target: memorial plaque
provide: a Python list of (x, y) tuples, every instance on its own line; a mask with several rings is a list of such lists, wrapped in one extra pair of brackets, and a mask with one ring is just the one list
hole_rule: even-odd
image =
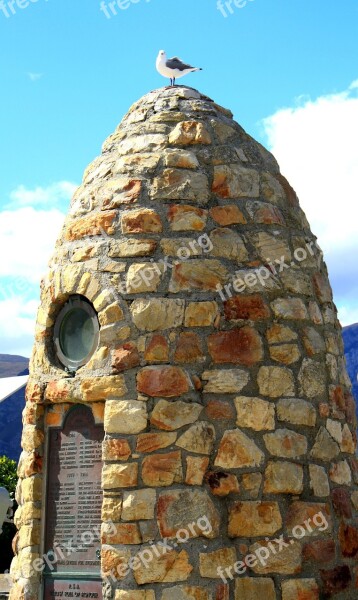
[(44, 586), (44, 600), (54, 600), (59, 598), (63, 600), (67, 599), (70, 600), (101, 600), (102, 596), (102, 584), (100, 580), (94, 581), (86, 581), (65, 579), (61, 580), (57, 579), (46, 579)]
[(100, 537), (102, 494), (101, 485), (103, 426), (95, 425), (91, 410), (84, 406), (77, 406), (70, 411), (66, 419), (63, 429), (54, 428), (49, 430), (49, 439), (47, 469), (46, 525), (45, 540), (45, 572), (69, 574), (90, 573), (97, 576), (100, 572)]

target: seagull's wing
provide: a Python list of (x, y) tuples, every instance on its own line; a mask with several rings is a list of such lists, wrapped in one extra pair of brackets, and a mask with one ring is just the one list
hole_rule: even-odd
[(172, 57), (166, 61), (166, 66), (171, 69), (177, 69), (181, 71), (182, 71), (195, 68), (190, 65), (184, 63), (177, 57)]

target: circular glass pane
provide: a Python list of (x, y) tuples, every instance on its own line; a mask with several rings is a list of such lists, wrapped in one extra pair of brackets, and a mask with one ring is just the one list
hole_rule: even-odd
[(71, 296), (58, 315), (55, 325), (54, 332), (54, 342), (57, 355), (62, 364), (72, 372), (87, 362), (97, 348), (99, 336), (99, 325), (97, 315), (91, 304), (80, 296)]
[(94, 340), (95, 331), (92, 319), (87, 312), (80, 308), (74, 308), (67, 313), (62, 322), (60, 327), (59, 338), (60, 346), (63, 353), (69, 360), (80, 362), (84, 360), (91, 352)]

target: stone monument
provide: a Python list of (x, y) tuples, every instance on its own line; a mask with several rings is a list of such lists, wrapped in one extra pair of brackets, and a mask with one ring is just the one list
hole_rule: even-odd
[(104, 143), (102, 155), (89, 166), (73, 200), (42, 288), (26, 403), (19, 470), (16, 553), (12, 566), (13, 587), (10, 599), (203, 600), (314, 600), (326, 598), (354, 599), (358, 593), (357, 462), (355, 456), (355, 408), (344, 360), (341, 332), (322, 254), (294, 192), (271, 155), (233, 120), (231, 112), (193, 89), (180, 87), (152, 91), (133, 105), (116, 130)]

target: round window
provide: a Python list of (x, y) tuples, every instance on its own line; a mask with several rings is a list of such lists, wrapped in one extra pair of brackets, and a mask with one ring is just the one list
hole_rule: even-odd
[(99, 326), (97, 314), (91, 304), (79, 296), (72, 296), (64, 306), (60, 312), (55, 323), (54, 334), (54, 341), (57, 355), (61, 363), (69, 370), (73, 371), (84, 365), (91, 357), (97, 348), (99, 336)]

